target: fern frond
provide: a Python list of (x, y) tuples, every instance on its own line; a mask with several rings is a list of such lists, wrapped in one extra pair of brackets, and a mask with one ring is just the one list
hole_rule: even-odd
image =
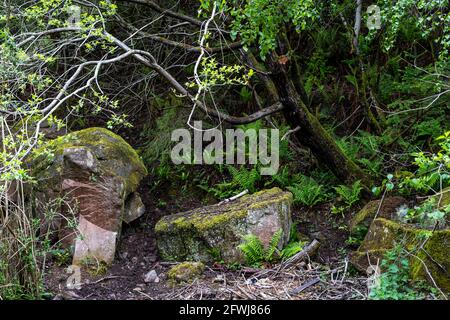
[(252, 266), (256, 266), (260, 264), (264, 259), (265, 255), (264, 254), (264, 247), (260, 239), (256, 236), (252, 234), (244, 236), (244, 242), (237, 247), (243, 252), (243, 253), (248, 264)]
[(265, 257), (266, 261), (272, 261), (273, 257), (273, 254), (278, 251), (278, 245), (281, 239), (283, 234), (283, 230), (282, 229), (278, 229), (274, 234), (271, 239), (268, 247), (265, 253)]
[(290, 243), (282, 250), (280, 255), (282, 259), (287, 259), (293, 256), (299, 252), (302, 251), (304, 246), (305, 242), (296, 241)]
[(243, 166), (238, 169), (232, 166), (227, 166), (228, 169), (232, 177), (232, 185), (238, 186), (242, 189), (247, 189), (251, 192), (256, 191), (256, 186), (257, 182), (261, 179), (261, 174), (260, 176), (259, 170), (256, 166), (249, 170)]
[(320, 185), (312, 179), (308, 177), (303, 176), (300, 181), (292, 186), (286, 188), (293, 193), (294, 199), (294, 203), (299, 203), (308, 206), (313, 206), (327, 199), (327, 195), (324, 193), (322, 184)]
[(343, 201), (350, 207), (354, 204), (359, 201), (360, 197), (361, 190), (363, 189), (361, 185), (361, 181), (359, 180), (358, 180), (350, 187), (344, 185), (340, 185), (334, 188), (338, 194), (342, 197)]

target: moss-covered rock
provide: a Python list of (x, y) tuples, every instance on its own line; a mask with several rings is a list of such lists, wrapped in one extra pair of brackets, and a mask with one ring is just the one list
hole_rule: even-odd
[(164, 217), (155, 226), (158, 248), (163, 259), (171, 261), (180, 261), (191, 260), (204, 262), (222, 260), (228, 263), (243, 262), (243, 256), (237, 247), (241, 242), (243, 236), (247, 234), (256, 234), (266, 246), (275, 232), (283, 229), (283, 237), (279, 244), (280, 248), (287, 243), (291, 224), (291, 215), (292, 193), (284, 192), (278, 188), (268, 189), (250, 195), (246, 195), (236, 200), (226, 203), (204, 207)]
[(203, 272), (205, 268), (204, 264), (200, 262), (184, 262), (174, 266), (168, 271), (167, 276), (169, 281), (173, 283), (191, 282), (200, 276)]
[[(122, 221), (131, 221), (143, 213), (143, 206), (136, 191), (142, 178), (147, 174), (146, 168), (133, 148), (119, 136), (108, 130), (101, 128), (90, 128), (68, 134), (49, 141), (34, 153), (36, 155), (30, 161), (31, 174), (37, 179), (37, 184), (33, 187), (34, 197), (36, 201), (35, 209), (42, 220), (42, 228), (45, 232), (49, 229), (57, 232), (59, 238), (66, 246), (76, 244), (74, 261), (87, 258), (99, 259), (110, 264), (114, 258), (115, 244), (114, 238), (120, 234)], [(67, 228), (67, 219), (75, 219), (80, 223), (79, 214), (84, 218), (83, 223), (84, 227), (77, 230)], [(64, 214), (49, 217), (47, 213), (51, 209), (57, 209)], [(103, 237), (97, 234), (83, 235), (80, 230), (91, 233), (95, 230), (102, 230)], [(48, 208), (59, 204), (61, 208)], [(93, 254), (103, 250), (104, 254)], [(79, 252), (81, 256), (77, 257)]]
[(136, 190), (142, 177), (147, 174), (146, 168), (136, 152), (125, 140), (118, 135), (106, 129), (97, 127), (93, 127), (68, 134), (49, 141), (34, 153), (38, 155), (48, 153), (42, 151), (45, 149), (51, 151), (52, 155), (48, 156), (39, 156), (32, 161), (34, 165), (32, 169), (34, 174), (44, 174), (43, 170), (53, 175), (55, 171), (61, 173), (65, 158), (78, 151), (84, 150), (88, 151), (94, 156), (97, 161), (98, 167), (93, 163), (94, 159), (90, 160), (88, 154), (84, 165), (82, 155), (74, 154), (75, 157), (82, 157), (76, 161), (83, 169), (88, 169), (94, 173), (105, 174), (112, 174), (121, 177), (125, 183), (124, 188), (124, 192), (128, 194)]
[(438, 198), (438, 202), (440, 203), (440, 208), (443, 208), (449, 205), (450, 205), (450, 187), (443, 189), (442, 192), (435, 196)]
[(375, 216), (380, 217), (388, 218), (388, 219), (392, 218), (396, 211), (396, 209), (405, 204), (406, 200), (402, 197), (395, 196), (397, 197), (388, 197), (381, 200), (374, 200), (369, 202), (351, 219), (349, 227), (350, 227), (350, 233), (353, 235), (361, 235), (364, 237), (368, 230)]
[(430, 274), (439, 288), (445, 292), (450, 293), (450, 257), (449, 253), (450, 243), (450, 230), (431, 231), (383, 218), (378, 218), (373, 221), (367, 234), (359, 249), (351, 255), (351, 261), (356, 267), (362, 271), (366, 271), (369, 265), (377, 265), (382, 260), (383, 256), (386, 252), (394, 247), (396, 243), (401, 244), (410, 254), (411, 278), (417, 280), (421, 279), (431, 281), (428, 274)]

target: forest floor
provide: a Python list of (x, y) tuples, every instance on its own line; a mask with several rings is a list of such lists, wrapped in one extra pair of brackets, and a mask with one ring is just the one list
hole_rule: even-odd
[[(143, 197), (147, 212), (138, 220), (123, 228), (121, 239), (117, 249), (116, 258), (111, 267), (90, 271), (82, 270), (81, 279), (82, 284), (81, 289), (68, 290), (66, 284), (69, 275), (66, 271), (67, 265), (59, 265), (52, 261), (47, 267), (45, 278), (46, 290), (52, 294), (54, 299), (99, 299), (103, 300), (152, 299), (363, 299), (367, 298), (367, 278), (354, 270), (347, 259), (346, 233), (341, 228), (343, 222), (330, 225), (330, 219), (327, 215), (330, 211), (327, 204), (308, 210), (293, 209), (293, 220), (298, 222), (298, 230), (312, 239), (316, 239), (322, 244), (315, 256), (291, 269), (285, 270), (277, 270), (277, 265), (268, 266), (264, 269), (241, 268), (237, 270), (231, 267), (218, 264), (208, 265), (202, 276), (191, 283), (172, 285), (167, 281), (166, 274), (172, 264), (159, 260), (153, 229), (156, 222), (164, 215), (187, 210), (204, 205), (197, 194), (186, 192), (181, 197), (160, 191), (156, 197)], [(159, 283), (145, 283), (144, 277), (150, 270), (155, 270), (160, 278)], [(148, 194), (145, 182), (140, 194)], [(161, 202), (166, 205), (161, 208)]]

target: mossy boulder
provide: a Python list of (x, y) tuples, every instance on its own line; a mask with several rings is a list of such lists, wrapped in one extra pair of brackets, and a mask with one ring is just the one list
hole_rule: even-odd
[(168, 280), (173, 283), (177, 283), (190, 282), (201, 276), (205, 268), (204, 264), (200, 262), (184, 262), (171, 267), (167, 274)]
[(374, 200), (367, 203), (350, 221), (349, 228), (350, 226), (350, 233), (353, 235), (358, 235), (364, 237), (368, 230), (375, 216), (380, 217), (391, 219), (394, 215), (397, 209), (406, 203), (406, 200), (402, 197), (396, 196), (394, 197), (388, 197), (381, 200)]
[(394, 247), (397, 243), (402, 245), (410, 253), (411, 278), (415, 280), (426, 280), (432, 283), (430, 275), (439, 288), (445, 292), (450, 293), (450, 257), (449, 253), (450, 243), (450, 230), (431, 231), (385, 218), (376, 218), (371, 225), (369, 230), (364, 240), (358, 250), (351, 255), (351, 262), (360, 270), (365, 272), (370, 265), (377, 265), (382, 260), (385, 253)]
[(267, 246), (274, 233), (280, 229), (283, 229), (283, 236), (279, 244), (280, 248), (288, 242), (290, 228), (292, 223), (291, 216), (292, 194), (276, 188), (264, 190), (251, 195), (246, 195), (233, 201), (204, 207), (164, 217), (156, 224), (155, 229), (159, 252), (164, 260), (173, 261), (184, 261), (188, 260), (208, 262), (215, 261), (223, 261), (227, 263), (243, 262), (243, 255), (237, 247), (241, 242), (244, 235), (253, 234), (259, 237), (263, 244)]
[(442, 192), (439, 193), (435, 196), (437, 197), (440, 204), (440, 208), (443, 208), (449, 205), (450, 205), (450, 187), (443, 189)]
[[(33, 189), (33, 193), (36, 200), (35, 208), (42, 221), (42, 229), (45, 233), (49, 230), (56, 231), (57, 237), (63, 245), (69, 246), (75, 244), (74, 263), (80, 263), (81, 260), (90, 259), (111, 263), (114, 257), (116, 240), (120, 232), (123, 221), (129, 222), (140, 216), (145, 210), (137, 192), (140, 181), (147, 173), (146, 168), (135, 151), (124, 139), (110, 131), (102, 128), (90, 128), (68, 134), (46, 142), (44, 146), (37, 150), (34, 157), (30, 162), (31, 171), (37, 182)], [(68, 229), (68, 223), (75, 219), (77, 228)], [(63, 214), (49, 216), (48, 212), (55, 209)]]

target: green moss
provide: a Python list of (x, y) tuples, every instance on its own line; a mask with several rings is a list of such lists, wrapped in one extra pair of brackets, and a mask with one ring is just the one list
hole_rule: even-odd
[(169, 223), (163, 218), (156, 223), (155, 227), (155, 231), (156, 233), (160, 233), (165, 232), (169, 230)]
[[(164, 217), (156, 224), (155, 229), (160, 254), (164, 259), (175, 260), (191, 260), (210, 261), (214, 259), (211, 254), (212, 250), (219, 250), (224, 253), (224, 259), (234, 262), (240, 259), (241, 254), (236, 248), (242, 238), (248, 231), (248, 219), (252, 219), (253, 215), (270, 208), (271, 214), (277, 214), (282, 226), (290, 225), (290, 206), (292, 202), (292, 193), (284, 192), (277, 187), (241, 197), (237, 200), (231, 202), (204, 207)], [(286, 230), (287, 235), (290, 230)]]
[[(58, 161), (61, 167), (63, 165), (62, 158), (65, 150), (69, 148), (80, 147), (89, 149), (93, 154), (101, 163), (101, 169), (109, 174), (114, 173), (124, 178), (125, 187), (126, 193), (134, 192), (137, 188), (143, 176), (147, 175), (147, 170), (143, 163), (134, 149), (122, 138), (116, 134), (106, 129), (97, 127), (93, 127), (68, 134), (48, 141), (35, 152), (36, 155), (45, 154), (44, 150), (50, 150), (54, 156), (50, 158), (45, 158), (39, 157), (33, 161), (36, 165), (34, 171), (37, 172), (43, 171), (49, 166)], [(118, 168), (123, 168), (124, 172), (118, 172)], [(119, 161), (122, 165), (120, 166), (116, 165)], [(55, 170), (61, 171), (60, 167)]]
[(374, 217), (375, 214), (379, 204), (379, 201), (372, 201), (368, 203), (355, 215), (351, 221), (350, 226), (351, 231), (353, 231), (358, 226), (362, 224), (364, 224), (367, 228), (369, 224), (370, 226), (370, 221), (367, 222), (366, 220), (370, 219), (370, 216)]
[(443, 292), (450, 293), (450, 276), (449, 272), (450, 268), (450, 256), (449, 252), (450, 244), (450, 230), (443, 230), (441, 231), (435, 231), (425, 244), (423, 249), (417, 254), (417, 258), (412, 259), (411, 271), (412, 279), (417, 280), (426, 279), (430, 281), (429, 274), (432, 276), (434, 281)]
[(200, 262), (184, 262), (172, 267), (168, 272), (167, 276), (169, 280), (174, 283), (181, 282), (187, 282), (191, 281), (200, 276), (203, 272), (205, 268), (204, 264)]
[(272, 189), (260, 191), (252, 195), (247, 195), (241, 198), (239, 202), (228, 205), (225, 211), (220, 210), (221, 205), (215, 205), (165, 217), (157, 223), (155, 229), (156, 233), (168, 231), (170, 227), (177, 230), (188, 229), (193, 228), (202, 232), (218, 227), (225, 224), (231, 220), (237, 220), (245, 218), (249, 210), (254, 210), (266, 207), (269, 205), (286, 201), (292, 204), (292, 193), (284, 192), (278, 188), (272, 188)]
[(399, 197), (388, 197), (383, 200), (380, 208), (380, 200), (376, 200), (368, 202), (350, 221), (350, 230), (351, 234), (355, 234), (364, 229), (368, 230), (373, 219), (377, 214), (377, 217), (390, 218), (394, 214), (396, 209), (406, 202), (405, 198)]

